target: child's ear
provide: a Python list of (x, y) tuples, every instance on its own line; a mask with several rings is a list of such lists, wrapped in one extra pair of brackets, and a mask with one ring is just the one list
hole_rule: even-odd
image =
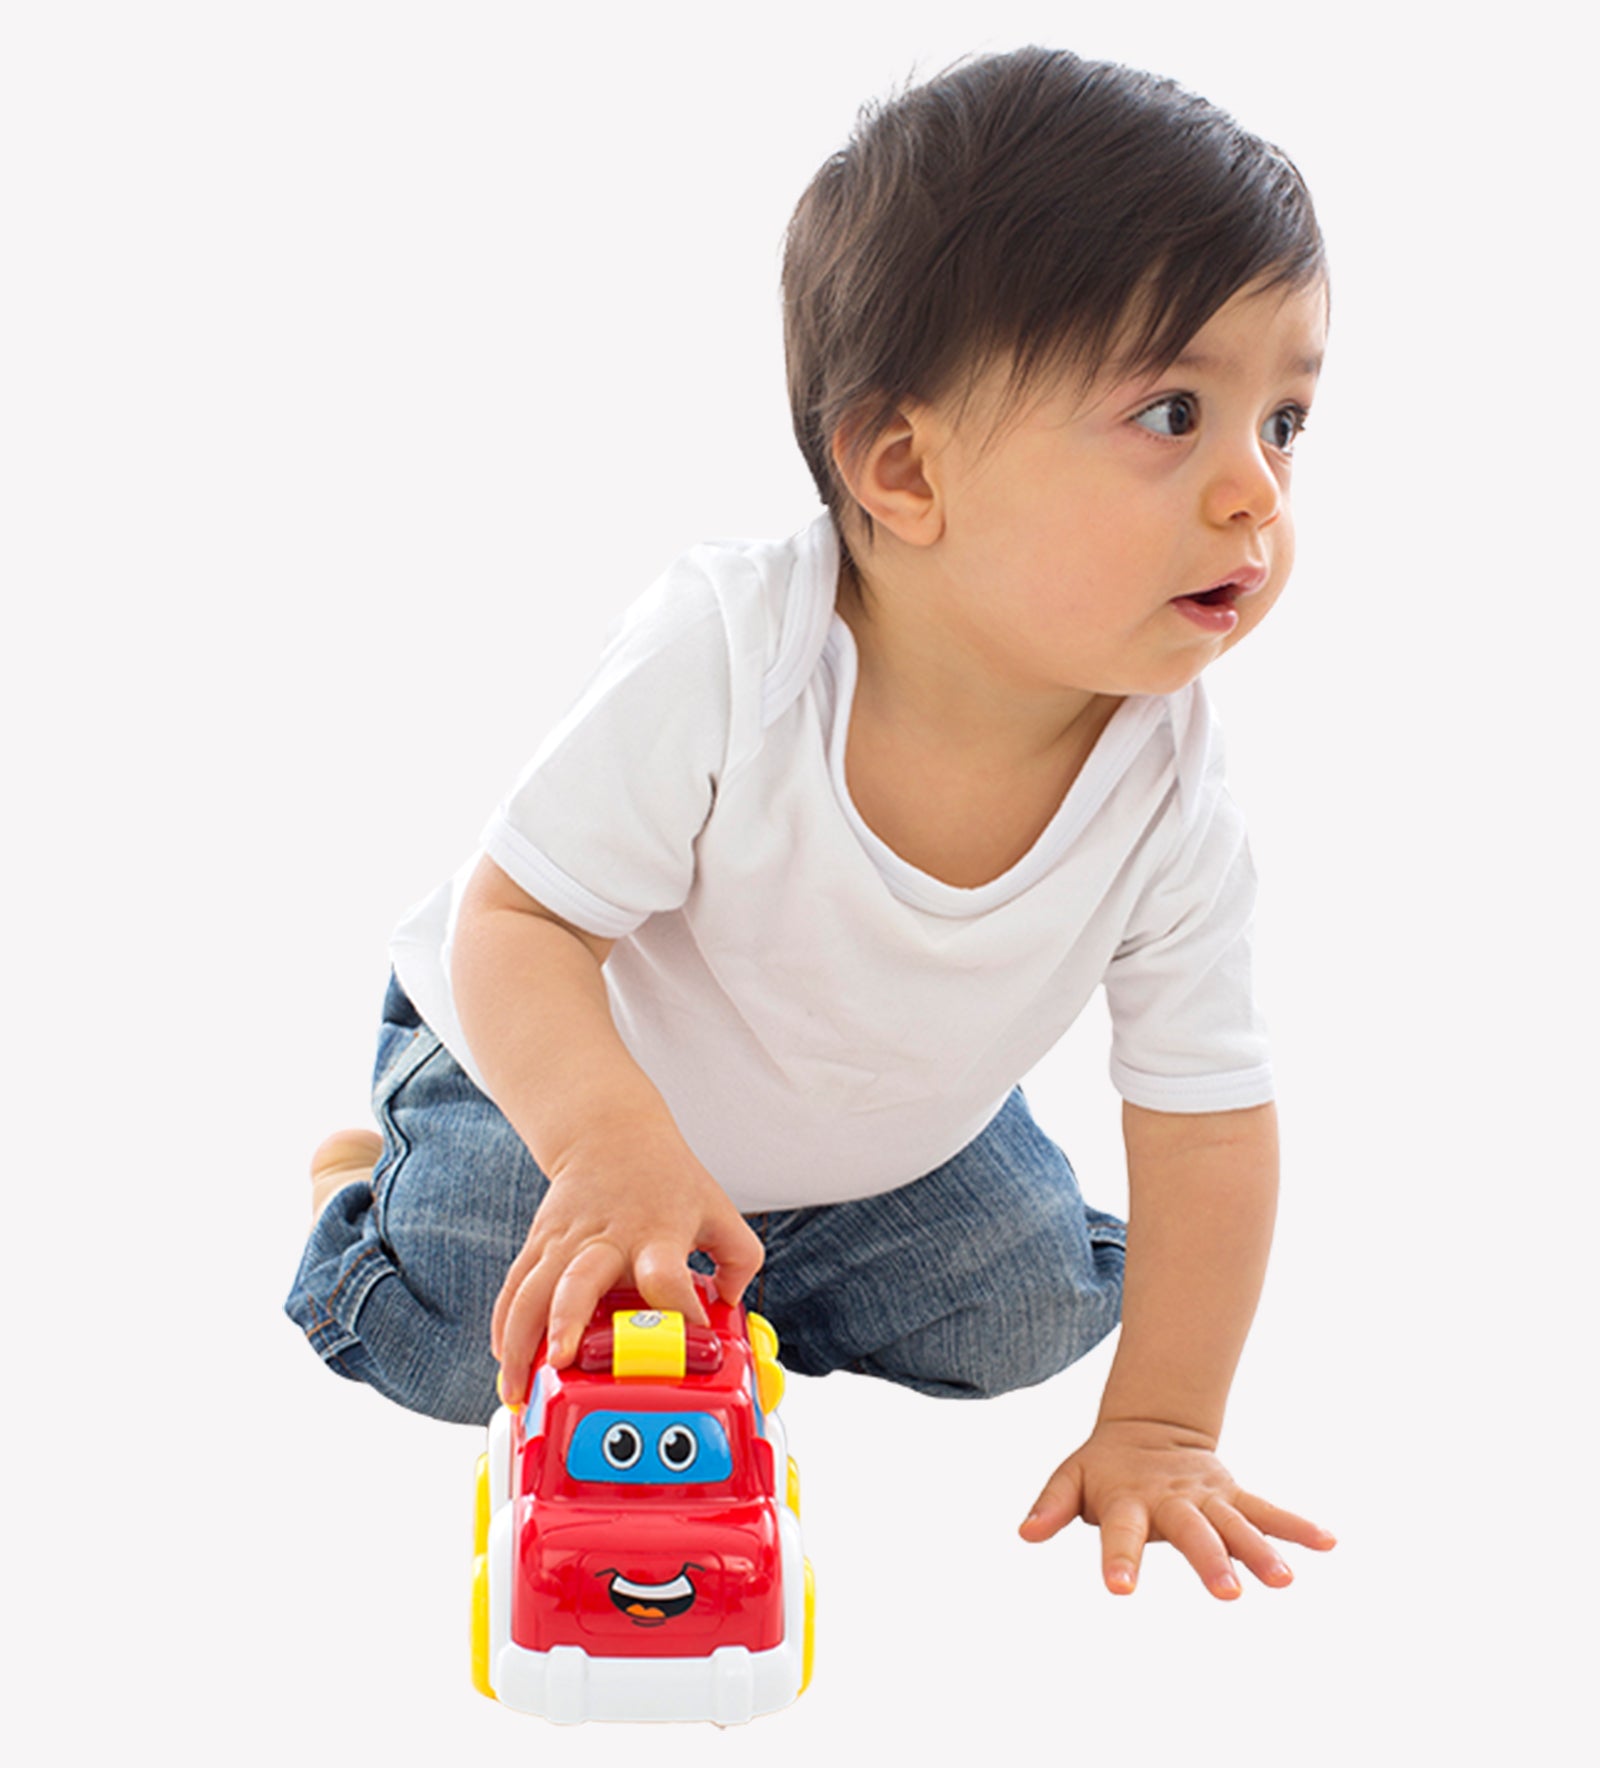
[(937, 474), (931, 465), (938, 440), (939, 423), (930, 407), (909, 405), (863, 447), (856, 439), (858, 426), (846, 421), (834, 435), (832, 453), (841, 479), (866, 516), (910, 546), (928, 546), (938, 539), (943, 531), (944, 515)]

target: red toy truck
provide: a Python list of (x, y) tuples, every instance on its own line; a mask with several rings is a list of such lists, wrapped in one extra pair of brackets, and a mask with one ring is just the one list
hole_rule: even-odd
[(699, 1280), (710, 1326), (690, 1325), (680, 1313), (651, 1310), (636, 1291), (619, 1289), (604, 1297), (569, 1368), (553, 1371), (539, 1356), (527, 1405), (497, 1412), (479, 1468), (473, 1607), (473, 1677), (479, 1690), (513, 1708), (568, 1723), (589, 1719), (743, 1721), (791, 1703), (810, 1681), (813, 1626), (813, 1577), (800, 1545), (797, 1474), (775, 1412), (784, 1388), (775, 1335), (764, 1319), (720, 1300), (709, 1280)]

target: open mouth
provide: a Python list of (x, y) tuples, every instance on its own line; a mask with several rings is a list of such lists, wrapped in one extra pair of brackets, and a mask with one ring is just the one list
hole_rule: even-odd
[(1240, 601), (1265, 587), (1268, 572), (1264, 565), (1250, 563), (1227, 579), (1204, 590), (1175, 598), (1171, 605), (1202, 630), (1215, 635), (1226, 635), (1234, 630), (1241, 618)]
[(612, 1604), (637, 1625), (649, 1627), (658, 1626), (688, 1611), (696, 1600), (696, 1589), (687, 1574), (689, 1569), (686, 1565), (677, 1577), (665, 1583), (645, 1584), (629, 1580), (616, 1573), (611, 1574), (608, 1590)]
[(1178, 604), (1186, 608), (1221, 610), (1232, 610), (1240, 600), (1263, 589), (1268, 581), (1269, 569), (1264, 561), (1250, 560), (1245, 562), (1225, 579), (1202, 591), (1176, 598)]

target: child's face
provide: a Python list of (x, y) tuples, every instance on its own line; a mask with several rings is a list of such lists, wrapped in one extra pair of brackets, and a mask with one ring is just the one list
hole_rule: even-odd
[(1289, 476), (1293, 444), (1315, 389), (1326, 329), (1326, 289), (1319, 283), (1306, 289), (1243, 290), (1204, 326), (1176, 362), (1159, 373), (1059, 385), (994, 434), (998, 374), (936, 440), (924, 469), (943, 506), (937, 542), (923, 557), (934, 573), (925, 610), (940, 619), (980, 666), (990, 665), (1018, 690), (1074, 689), (1099, 694), (1161, 694), (1177, 690), (1259, 624), (1285, 585), (1294, 559)]

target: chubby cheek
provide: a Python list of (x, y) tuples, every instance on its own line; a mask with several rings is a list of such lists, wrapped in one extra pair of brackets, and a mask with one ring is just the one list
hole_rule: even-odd
[(1268, 531), (1272, 547), (1273, 575), (1266, 592), (1276, 597), (1288, 582), (1296, 558), (1296, 535), (1292, 512), (1288, 504), (1286, 489), (1284, 503), (1280, 516)]
[(1288, 583), (1294, 557), (1292, 529), (1286, 527), (1278, 534), (1274, 547), (1272, 575), (1266, 586), (1256, 594), (1240, 602), (1240, 622), (1228, 639), (1224, 649), (1231, 648), (1263, 622), (1282, 595)]

